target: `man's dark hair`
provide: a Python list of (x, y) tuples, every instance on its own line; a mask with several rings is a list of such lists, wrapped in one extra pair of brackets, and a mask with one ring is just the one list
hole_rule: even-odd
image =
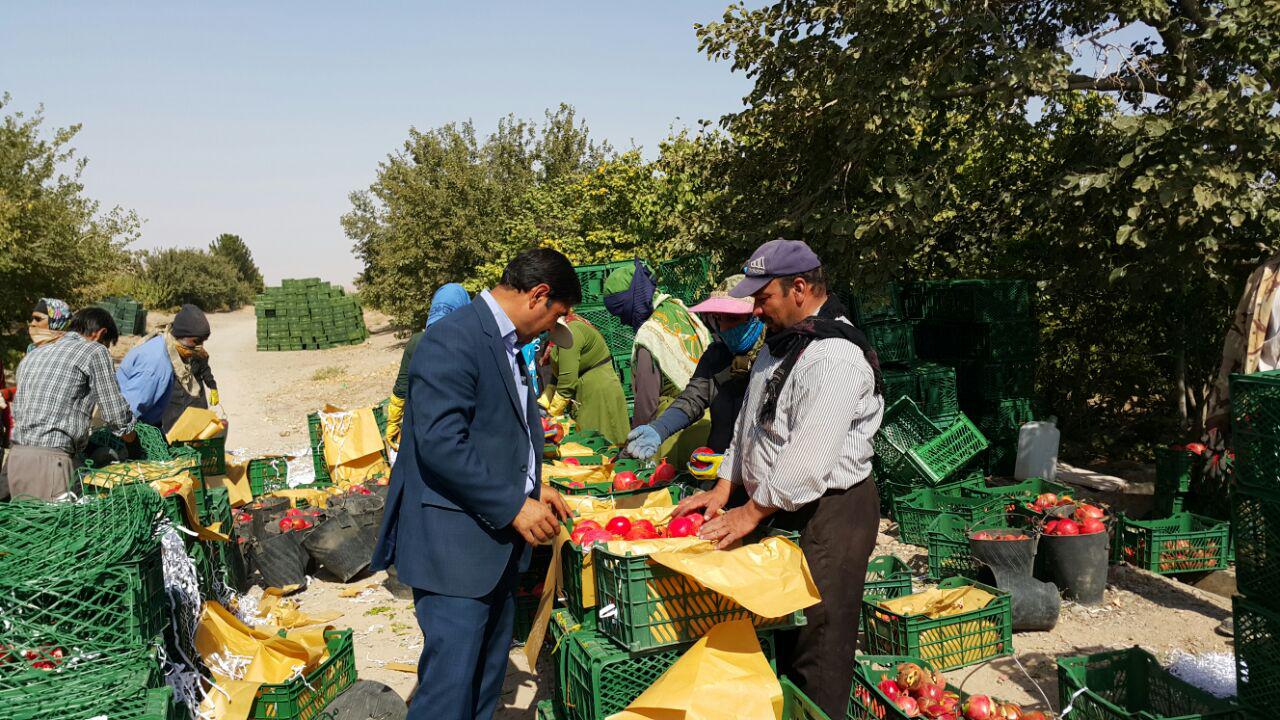
[(115, 345), (119, 338), (119, 332), (116, 324), (110, 312), (100, 307), (86, 307), (74, 313), (66, 329), (86, 337), (100, 330), (106, 330), (100, 341), (109, 346)]
[(822, 266), (816, 268), (804, 273), (780, 277), (781, 292), (783, 296), (787, 296), (793, 283), (796, 278), (802, 278), (810, 286), (821, 290), (825, 292), (827, 288), (827, 283)]
[(558, 301), (571, 306), (579, 304), (582, 299), (581, 285), (570, 261), (561, 253), (549, 248), (533, 248), (520, 253), (508, 263), (502, 274), (500, 285), (522, 292), (528, 292), (541, 283), (550, 287), (549, 301)]

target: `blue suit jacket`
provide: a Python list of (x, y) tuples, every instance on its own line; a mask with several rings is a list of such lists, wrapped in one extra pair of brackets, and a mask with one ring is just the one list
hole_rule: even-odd
[[(412, 355), (401, 446), (394, 468), (372, 567), (380, 570), (394, 564), (400, 582), (427, 591), (459, 597), (482, 597), (492, 591), (510, 565), (519, 562), (526, 544), (510, 524), (524, 504), (530, 442), (539, 450), (543, 441), (538, 409), (532, 391), (526, 404), (521, 403), (494, 315), (482, 300), (463, 307), (431, 326)], [(534, 498), (539, 497), (541, 464), (535, 468)]]

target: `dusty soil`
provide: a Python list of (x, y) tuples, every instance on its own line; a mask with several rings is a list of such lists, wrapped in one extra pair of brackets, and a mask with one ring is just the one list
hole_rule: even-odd
[[(1058, 708), (1055, 657), (1140, 645), (1167, 661), (1174, 649), (1192, 652), (1231, 652), (1231, 641), (1212, 632), (1217, 623), (1230, 616), (1230, 599), (1184, 583), (1123, 566), (1112, 568), (1104, 604), (1092, 608), (1066, 603), (1054, 631), (1017, 633), (1014, 638), (1016, 655), (948, 673), (948, 678), (968, 692), (982, 692), (1042, 709)], [(209, 317), (214, 330), (208, 346), (230, 424), (229, 448), (241, 447), (255, 453), (287, 451), (306, 447), (306, 414), (328, 403), (350, 407), (373, 404), (389, 394), (404, 341), (393, 336), (382, 316), (369, 312), (365, 318), (373, 334), (363, 345), (321, 351), (260, 353), (255, 350), (255, 321), (252, 308)], [(334, 623), (356, 630), (356, 653), (361, 678), (383, 682), (407, 697), (414, 684), (414, 675), (387, 669), (387, 662), (415, 663), (422, 644), (410, 601), (393, 597), (383, 586), (384, 574), (378, 573), (343, 585), (318, 579), (296, 597), (305, 611), (340, 611), (345, 614)], [(522, 653), (513, 652), (499, 718), (532, 718), (535, 701), (546, 696), (546, 670), (530, 674)], [(925, 550), (896, 542), (896, 526), (883, 520), (877, 554), (897, 554), (924, 575)], [(367, 587), (357, 597), (341, 598), (339, 592), (352, 586)]]

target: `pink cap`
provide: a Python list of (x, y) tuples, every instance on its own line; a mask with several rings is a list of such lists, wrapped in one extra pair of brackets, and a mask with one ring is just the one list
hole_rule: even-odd
[(749, 299), (739, 299), (726, 296), (713, 296), (688, 309), (693, 313), (718, 313), (736, 315), (748, 315), (753, 312), (754, 302)]

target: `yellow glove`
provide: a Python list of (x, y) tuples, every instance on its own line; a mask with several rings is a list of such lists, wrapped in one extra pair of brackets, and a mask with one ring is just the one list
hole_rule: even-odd
[(208, 397), (210, 405), (215, 406), (220, 404), (220, 400), (219, 391), (215, 388), (209, 390)]
[(695, 452), (691, 457), (687, 467), (689, 473), (698, 479), (707, 480), (717, 478), (720, 466), (724, 458), (724, 454)]
[(393, 395), (389, 399), (385, 437), (386, 442), (390, 447), (398, 452), (400, 442), (404, 409), (404, 400)]
[(549, 405), (548, 412), (550, 416), (556, 417), (564, 415), (569, 404), (569, 399), (557, 393), (553, 395)]

